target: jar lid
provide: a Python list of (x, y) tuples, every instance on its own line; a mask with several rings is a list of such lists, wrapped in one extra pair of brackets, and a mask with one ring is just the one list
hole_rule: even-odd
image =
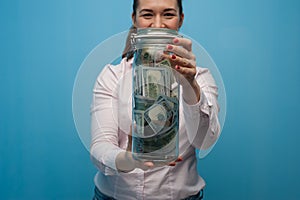
[(182, 37), (182, 36), (178, 34), (178, 31), (170, 29), (164, 28), (138, 28), (136, 33), (132, 33), (131, 36), (131, 42), (134, 47), (137, 48), (136, 44), (137, 46), (138, 44), (138, 48), (143, 48), (139, 45), (146, 45), (144, 44), (151, 45), (158, 45), (170, 44), (175, 37)]

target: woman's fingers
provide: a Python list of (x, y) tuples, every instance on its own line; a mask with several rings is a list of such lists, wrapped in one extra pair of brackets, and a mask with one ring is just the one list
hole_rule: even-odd
[(145, 162), (144, 161), (144, 165), (149, 168), (150, 168), (154, 167), (154, 163), (149, 161)]
[(168, 44), (166, 48), (166, 50), (168, 53), (175, 54), (181, 57), (189, 59), (194, 59), (194, 56), (191, 51), (189, 51), (186, 49), (180, 46), (179, 46)]
[(195, 68), (195, 60), (190, 60), (186, 58), (177, 56), (178, 55), (172, 54), (174, 55), (169, 55), (169, 59), (172, 66), (174, 66), (178, 65), (182, 67), (193, 68)]
[[(173, 44), (168, 44), (166, 47), (166, 55), (168, 54), (169, 59), (173, 67), (177, 66), (185, 68), (196, 68), (196, 58), (192, 51), (192, 44), (191, 40), (184, 38), (176, 38), (173, 40)], [(192, 72), (193, 74), (195, 70), (192, 70)]]
[(175, 44), (177, 46), (181, 46), (188, 51), (192, 51), (192, 41), (186, 38), (174, 38), (173, 40), (173, 44)]
[(183, 159), (180, 155), (175, 161), (169, 163), (168, 165), (171, 166), (176, 166), (177, 162), (179, 162), (183, 161)]
[(179, 162), (183, 161), (183, 159), (180, 155), (175, 162)]

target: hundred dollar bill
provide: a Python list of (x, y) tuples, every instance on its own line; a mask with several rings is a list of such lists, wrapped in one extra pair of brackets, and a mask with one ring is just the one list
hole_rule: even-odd
[(133, 78), (135, 83), (134, 86), (134, 91), (133, 91), (135, 95), (142, 95), (142, 86), (140, 80), (140, 76), (138, 75), (140, 70), (140, 67), (138, 66), (134, 69), (135, 71), (134, 76)]
[(141, 48), (143, 49), (138, 49), (136, 53), (135, 60), (135, 64), (138, 65), (142, 65), (146, 66), (153, 67), (155, 62), (155, 48)]
[(133, 147), (134, 153), (149, 153), (162, 149), (167, 145), (171, 143), (176, 136), (177, 132), (178, 132), (177, 125), (175, 122), (171, 127), (170, 127), (162, 134), (157, 134), (152, 137), (145, 138), (137, 137), (133, 136), (132, 141), (133, 139)]
[(154, 66), (164, 68), (168, 69), (167, 70), (167, 74), (170, 80), (170, 85), (168, 85), (168, 88), (173, 88), (171, 87), (175, 82), (176, 84), (175, 73), (179, 73), (177, 72), (173, 69), (169, 60), (170, 59), (163, 59), (163, 60), (159, 62)]
[(170, 85), (170, 82), (169, 77), (165, 68), (160, 68), (154, 67), (156, 68), (150, 67), (143, 67), (143, 92), (144, 96), (155, 99), (160, 95), (169, 95), (169, 88), (166, 86)]
[(178, 141), (177, 137), (173, 137), (170, 141), (167, 141), (169, 142), (165, 144), (167, 145), (161, 146), (163, 147), (159, 149), (151, 152), (151, 156), (158, 155), (156, 156), (163, 155), (172, 155), (172, 152), (175, 152), (176, 146), (176, 145)]
[(134, 136), (144, 138), (151, 137), (156, 134), (155, 133), (152, 129), (147, 123), (145, 120), (144, 115), (144, 111), (136, 110), (134, 110), (134, 130), (133, 134)]
[(141, 65), (153, 67), (166, 66), (171, 67), (171, 65), (169, 61), (169, 59), (167, 59), (163, 56), (164, 52), (163, 50), (155, 48), (151, 47), (153, 48), (148, 48), (138, 49), (136, 53), (136, 59), (135, 61), (136, 65)]
[(171, 91), (170, 95), (171, 97), (175, 97), (178, 98), (179, 94), (178, 93), (179, 89), (179, 85), (176, 81), (172, 83), (171, 86)]
[(144, 136), (144, 128), (145, 124), (144, 117), (144, 113), (143, 111), (135, 110), (134, 111), (135, 127), (134, 131), (137, 136)]
[(139, 65), (135, 67), (135, 75), (134, 73), (135, 86), (134, 90), (135, 94), (139, 95), (143, 95), (144, 89), (145, 83), (144, 85), (143, 76), (143, 68), (146, 66), (142, 65)]
[(155, 103), (155, 100), (148, 98), (145, 97), (140, 95), (134, 95), (134, 109), (137, 110), (145, 111), (147, 109)]
[(169, 59), (163, 59), (163, 60), (157, 63), (156, 63), (155, 67), (162, 68), (166, 69), (166, 76), (168, 80), (167, 81), (165, 86), (170, 92), (171, 88), (171, 87), (175, 80), (173, 73), (172, 74), (173, 68), (172, 70), (171, 65)]
[(145, 119), (149, 125), (153, 130), (156, 134), (160, 132), (163, 128), (169, 125), (169, 120), (172, 115), (172, 111), (167, 109), (167, 108), (162, 105), (158, 104), (155, 104), (145, 111), (145, 116), (144, 114)]
[(161, 102), (161, 101), (167, 105), (164, 106), (169, 107), (167, 108), (173, 111), (176, 112), (178, 111), (179, 101), (177, 97), (170, 97), (165, 95), (161, 95), (157, 98), (156, 102)]
[(156, 64), (156, 66), (161, 67), (171, 67), (171, 64), (169, 60), (167, 59), (165, 59), (161, 61)]

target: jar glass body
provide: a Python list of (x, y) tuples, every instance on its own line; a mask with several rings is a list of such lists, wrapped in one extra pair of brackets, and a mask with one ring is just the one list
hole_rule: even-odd
[(132, 35), (132, 44), (135, 51), (134, 55), (132, 89), (133, 93), (132, 98), (132, 151), (134, 158), (145, 161), (162, 162), (170, 162), (178, 159), (179, 127), (179, 85), (175, 78), (176, 71), (172, 68), (168, 58), (162, 56), (166, 49), (166, 44), (172, 44), (172, 40), (176, 37), (180, 37), (176, 31), (167, 29), (147, 28), (149, 29), (138, 29), (136, 34)]

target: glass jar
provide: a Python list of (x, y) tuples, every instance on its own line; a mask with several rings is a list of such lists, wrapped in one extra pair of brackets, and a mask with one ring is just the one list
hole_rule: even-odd
[(172, 44), (175, 37), (181, 37), (177, 31), (163, 28), (148, 28), (144, 29), (137, 29), (137, 32), (131, 35), (131, 40), (134, 50), (132, 90), (133, 91), (132, 100), (132, 117), (133, 121), (132, 136), (132, 152), (135, 159), (146, 161), (160, 162), (164, 163), (173, 161), (178, 158), (179, 128), (179, 86), (175, 77), (176, 71), (172, 69), (169, 59), (162, 55), (166, 52), (166, 48), (167, 44)]

